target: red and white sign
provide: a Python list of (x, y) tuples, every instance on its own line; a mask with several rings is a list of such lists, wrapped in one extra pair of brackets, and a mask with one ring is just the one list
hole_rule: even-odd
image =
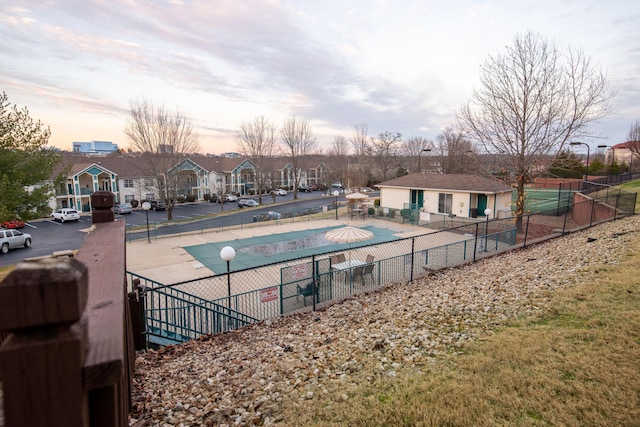
[(278, 299), (278, 287), (272, 287), (270, 288), (266, 288), (261, 290), (260, 293), (260, 299), (262, 303), (273, 301)]

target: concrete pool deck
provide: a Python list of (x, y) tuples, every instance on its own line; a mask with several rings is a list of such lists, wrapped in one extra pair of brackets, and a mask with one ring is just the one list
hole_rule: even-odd
[(126, 254), (127, 270), (152, 280), (162, 283), (173, 283), (210, 276), (216, 274), (201, 263), (184, 249), (186, 247), (217, 242), (231, 242), (237, 239), (244, 239), (268, 235), (341, 226), (372, 226), (393, 231), (394, 235), (400, 238), (424, 234), (432, 230), (406, 224), (401, 224), (385, 220), (369, 219), (364, 221), (344, 219), (334, 220), (325, 219), (321, 220), (291, 222), (288, 220), (278, 221), (277, 224), (245, 227), (241, 229), (213, 229), (209, 232), (157, 239), (148, 244), (146, 240), (126, 244)]

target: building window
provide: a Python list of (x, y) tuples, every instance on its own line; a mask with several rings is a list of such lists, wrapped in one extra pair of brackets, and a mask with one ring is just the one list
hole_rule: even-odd
[(152, 193), (146, 193), (145, 196), (145, 200), (153, 200), (155, 199), (155, 195)]
[(134, 186), (134, 184), (133, 179), (124, 179), (124, 188), (133, 188)]
[(147, 187), (152, 187), (153, 185), (153, 180), (151, 179), (145, 179), (144, 184)]
[(131, 203), (132, 200), (134, 200), (134, 195), (125, 195), (125, 203)]
[(452, 194), (440, 193), (439, 192), (439, 196), (438, 211), (439, 213), (450, 214), (452, 213)]

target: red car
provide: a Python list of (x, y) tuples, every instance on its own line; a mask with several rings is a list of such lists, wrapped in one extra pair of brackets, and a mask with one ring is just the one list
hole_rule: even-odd
[(14, 229), (26, 227), (24, 221), (17, 219), (14, 220), (6, 221), (1, 224), (3, 228), (8, 229)]

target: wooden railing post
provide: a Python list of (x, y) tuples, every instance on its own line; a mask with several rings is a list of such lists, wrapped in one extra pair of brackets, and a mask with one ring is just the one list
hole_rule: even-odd
[(88, 288), (88, 274), (85, 265), (72, 258), (46, 258), (20, 263), (0, 284), (0, 330), (12, 332), (0, 349), (0, 376), (3, 382), (4, 416), (7, 427), (87, 426), (89, 421), (88, 403), (83, 384), (83, 368), (87, 344), (87, 330), (85, 322), (81, 321), (87, 300)]

